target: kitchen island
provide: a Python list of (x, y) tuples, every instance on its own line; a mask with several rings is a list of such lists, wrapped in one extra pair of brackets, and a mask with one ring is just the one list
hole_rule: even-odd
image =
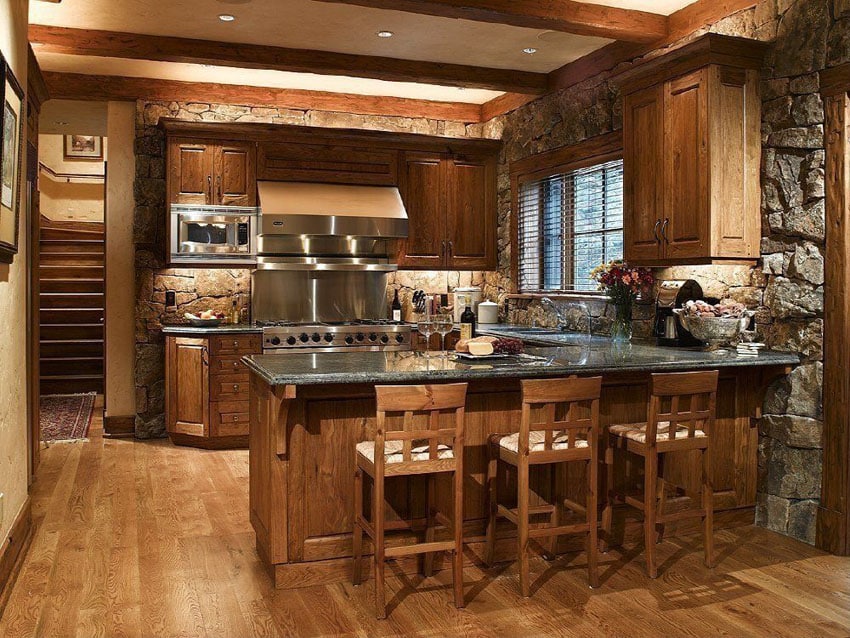
[[(247, 356), (243, 360), (251, 372), (250, 393), (250, 514), (258, 551), (278, 588), (295, 588), (342, 580), (350, 577), (353, 500), (354, 449), (357, 442), (375, 437), (375, 384), (469, 382), (466, 417), (464, 511), (467, 560), (476, 560), (484, 543), (486, 444), (490, 433), (518, 431), (520, 407), (520, 378), (602, 374), (603, 388), (600, 413), (602, 425), (645, 420), (649, 373), (706, 369), (720, 369), (716, 423), (713, 435), (713, 475), (717, 526), (752, 523), (756, 496), (758, 420), (766, 387), (800, 361), (793, 353), (764, 352), (751, 358), (693, 350), (662, 348), (638, 343), (616, 346), (606, 339), (571, 340), (563, 336), (566, 346), (526, 348), (527, 356), (470, 362), (409, 352), (362, 352)], [(393, 516), (420, 519), (424, 513), (424, 488), (417, 479), (399, 479), (387, 483), (386, 494)], [(688, 452), (670, 458), (666, 468), (668, 478), (687, 489), (668, 500), (668, 508), (684, 507), (699, 481), (698, 466)], [(515, 556), (514, 530), (509, 526), (499, 530), (496, 558), (507, 560)], [(569, 468), (569, 497), (577, 500), (583, 495), (584, 468)], [(620, 537), (641, 538), (640, 524), (620, 515), (614, 532)], [(531, 478), (535, 494), (546, 497), (554, 477), (541, 473)], [(640, 469), (629, 464), (617, 482), (637, 482)], [(581, 538), (563, 538), (559, 551), (579, 549)], [(668, 534), (687, 533), (693, 530), (685, 524), (668, 526)], [(450, 497), (447, 484), (438, 488), (438, 499)], [(414, 571), (414, 563), (401, 562), (402, 569)], [(504, 493), (516, 492), (511, 484)]]

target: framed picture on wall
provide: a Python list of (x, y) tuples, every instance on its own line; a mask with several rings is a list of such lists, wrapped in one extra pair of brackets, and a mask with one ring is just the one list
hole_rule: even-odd
[(72, 134), (64, 136), (64, 159), (88, 159), (103, 160), (102, 137), (90, 135), (81, 135)]
[(20, 189), (23, 148), (23, 126), (25, 117), (24, 104), (24, 92), (5, 60), (0, 55), (0, 78), (2, 78), (2, 110), (0, 110), (0, 263), (11, 263), (18, 250), (18, 235), (20, 219)]

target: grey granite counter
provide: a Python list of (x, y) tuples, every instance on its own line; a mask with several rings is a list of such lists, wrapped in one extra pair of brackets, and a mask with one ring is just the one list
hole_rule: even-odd
[(247, 366), (272, 385), (308, 385), (354, 383), (405, 383), (496, 378), (524, 378), (579, 374), (631, 372), (657, 372), (734, 367), (750, 367), (799, 364), (799, 356), (789, 353), (762, 351), (758, 357), (743, 357), (732, 351), (725, 354), (715, 354), (699, 350), (667, 348), (637, 343), (615, 346), (608, 340), (599, 338), (583, 345), (566, 345), (559, 347), (526, 347), (526, 353), (532, 356), (472, 361), (443, 357), (433, 353), (431, 358), (412, 352), (370, 352), (262, 355), (250, 355), (243, 358)]
[(187, 324), (185, 325), (166, 325), (162, 327), (162, 333), (166, 335), (182, 335), (199, 334), (204, 335), (227, 334), (238, 334), (261, 333), (263, 328), (249, 324), (223, 324), (219, 326), (211, 327), (194, 327)]

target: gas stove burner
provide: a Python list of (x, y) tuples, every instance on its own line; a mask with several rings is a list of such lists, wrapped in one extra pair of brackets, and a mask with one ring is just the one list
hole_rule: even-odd
[(277, 322), (263, 324), (263, 352), (270, 353), (302, 352), (309, 351), (335, 352), (352, 351), (395, 351), (411, 349), (411, 326), (387, 320), (357, 320), (357, 321), (313, 323)]

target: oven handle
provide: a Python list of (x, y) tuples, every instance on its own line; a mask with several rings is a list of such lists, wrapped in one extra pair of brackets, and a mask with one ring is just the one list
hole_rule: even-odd
[(393, 272), (398, 270), (398, 264), (354, 263), (300, 263), (288, 261), (286, 262), (271, 262), (258, 258), (257, 270), (278, 271), (352, 271), (375, 272)]

